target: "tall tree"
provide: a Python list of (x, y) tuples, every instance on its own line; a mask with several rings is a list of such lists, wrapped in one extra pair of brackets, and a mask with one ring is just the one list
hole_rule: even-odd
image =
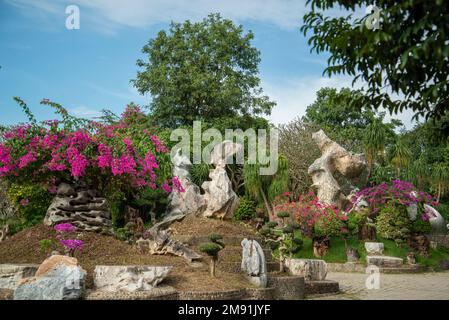
[(376, 118), (380, 120), (385, 129), (385, 144), (393, 143), (395, 138), (395, 133), (394, 129), (403, 124), (399, 120), (394, 119), (387, 123), (383, 123), (384, 113), (377, 114), (371, 110), (366, 106), (360, 106), (356, 97), (360, 95), (359, 91), (344, 88), (338, 91), (334, 88), (323, 88), (318, 91), (316, 100), (310, 105), (307, 108), (305, 117), (303, 118), (304, 122), (310, 123), (318, 126), (325, 131), (328, 136), (349, 150), (356, 152), (363, 152), (363, 141), (366, 129)]
[(138, 59), (137, 64), (142, 69), (137, 73), (137, 77), (133, 82), (138, 91), (143, 94), (149, 92), (152, 96), (151, 107), (153, 118), (157, 124), (167, 127), (175, 127), (181, 125), (190, 125), (195, 120), (211, 120), (224, 117), (231, 118), (240, 115), (257, 115), (270, 114), (272, 107), (276, 104), (263, 95), (258, 74), (258, 65), (260, 61), (260, 53), (255, 47), (251, 46), (251, 40), (255, 37), (251, 31), (244, 33), (242, 26), (237, 26), (230, 20), (224, 19), (218, 14), (211, 14), (201, 22), (193, 23), (188, 20), (183, 23), (171, 23), (169, 31), (160, 31), (155, 39), (151, 39), (143, 48), (142, 52), (148, 55), (146, 60)]
[[(411, 109), (415, 112), (415, 116), (442, 116), (449, 108), (449, 89), (448, 85), (449, 67), (449, 23), (449, 7), (446, 0), (437, 0), (428, 1), (420, 0), (381, 0), (374, 2), (380, 11), (379, 29), (375, 29), (367, 20), (373, 22), (371, 13), (363, 18), (354, 18), (353, 14), (357, 9), (366, 7), (372, 4), (372, 0), (308, 0), (311, 9), (303, 18), (304, 24), (301, 28), (305, 36), (310, 31), (309, 43), (316, 52), (328, 52), (330, 56), (325, 71), (329, 76), (337, 74), (349, 74), (354, 80), (361, 79), (367, 86), (363, 94), (356, 97), (362, 102), (358, 105), (372, 105), (375, 109), (381, 106), (393, 112)], [(338, 17), (330, 15), (331, 9), (338, 7), (347, 10), (348, 14)], [(394, 100), (385, 89), (388, 86), (394, 94), (402, 95), (403, 99)]]
[(371, 123), (369, 124), (364, 133), (363, 142), (366, 157), (368, 165), (368, 169), (367, 182), (370, 179), (375, 161), (379, 158), (383, 159), (384, 155), (385, 146), (386, 140), (386, 132), (385, 125), (383, 124), (381, 119), (376, 119)]
[(407, 145), (402, 137), (398, 137), (395, 144), (391, 146), (390, 153), (390, 160), (391, 164), (395, 167), (396, 171), (396, 175), (399, 180), (401, 173), (401, 169), (408, 165), (409, 162), (411, 158), (411, 151)]

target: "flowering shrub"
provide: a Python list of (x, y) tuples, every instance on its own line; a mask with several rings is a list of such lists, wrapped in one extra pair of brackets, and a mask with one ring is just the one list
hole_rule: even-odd
[(77, 251), (82, 251), (84, 243), (81, 239), (73, 238), (76, 231), (76, 227), (69, 223), (62, 223), (54, 226), (55, 231), (56, 229), (57, 235), (56, 237), (59, 241), (59, 243), (62, 247), (65, 253), (70, 256), (74, 256)]
[(315, 236), (325, 237), (340, 236), (344, 233), (347, 233), (347, 228), (345, 227), (346, 215), (335, 206), (321, 203), (313, 192), (310, 192), (305, 195), (301, 195), (296, 199), (292, 199), (290, 193), (284, 193), (284, 198), (278, 198), (277, 203), (274, 207), (275, 212), (286, 212), (296, 219), (300, 226), (301, 231), (304, 236), (311, 238)]
[[(137, 199), (143, 189), (147, 195), (149, 189), (153, 191), (152, 199), (165, 196), (174, 189), (183, 192), (183, 188), (177, 177), (171, 177), (169, 150), (147, 124), (147, 119), (138, 106), (130, 104), (118, 120), (106, 122), (84, 122), (79, 126), (73, 126), (74, 121), (63, 108), (57, 105), (57, 112), (62, 114), (63, 121), (52, 120), (38, 124), (34, 121), (29, 124), (16, 126), (3, 133), (0, 139), (0, 177), (19, 184), (30, 182), (44, 186), (53, 194), (56, 189), (56, 185), (61, 182), (78, 183), (97, 189), (112, 201)], [(46, 100), (42, 104), (55, 104)]]
[(353, 204), (362, 198), (367, 201), (371, 209), (372, 213), (377, 213), (386, 203), (393, 201), (396, 203), (401, 204), (407, 207), (414, 204), (421, 205), (425, 203), (434, 206), (439, 205), (432, 196), (422, 191), (417, 191), (413, 184), (409, 182), (399, 180), (395, 180), (390, 184), (384, 183), (371, 187), (366, 188), (356, 193), (352, 200)]

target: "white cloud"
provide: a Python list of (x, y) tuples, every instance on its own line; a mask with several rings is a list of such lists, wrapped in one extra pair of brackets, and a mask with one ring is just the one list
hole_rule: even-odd
[(93, 1), (89, 0), (43, 0), (39, 1), (29, 0), (7, 0), (7, 3), (12, 4), (22, 10), (33, 11), (38, 10), (52, 14), (65, 15), (65, 6), (72, 4), (80, 5), (81, 27), (85, 18), (89, 23), (96, 21), (97, 27), (102, 25), (109, 30), (114, 27), (124, 26), (131, 27), (144, 27), (160, 23), (166, 23), (172, 21), (182, 21), (189, 19), (196, 21), (201, 19), (211, 12), (220, 12), (224, 17), (233, 19), (237, 21), (255, 21), (271, 23), (285, 29), (291, 29), (298, 28), (305, 12), (305, 0), (267, 0), (263, 1), (257, 0), (192, 0), (188, 1), (182, 0), (102, 0)]
[[(305, 116), (306, 108), (316, 100), (316, 92), (323, 87), (331, 87), (339, 89), (346, 87), (351, 88), (352, 78), (346, 76), (334, 77), (330, 78), (326, 77), (313, 77), (307, 76), (303, 77), (277, 80), (279, 79), (264, 81), (263, 86), (265, 92), (269, 97), (277, 102), (277, 105), (273, 108), (271, 116), (268, 118), (275, 124), (282, 124), (290, 122), (295, 118)], [(386, 120), (393, 118), (398, 119), (402, 121), (407, 129), (411, 129), (415, 124), (411, 120), (414, 114), (410, 109), (396, 115), (391, 115), (387, 112)], [(360, 89), (361, 85), (356, 83), (355, 87)]]
[(69, 108), (68, 111), (69, 113), (77, 117), (92, 119), (101, 116), (101, 112), (85, 106), (77, 106), (79, 107)]

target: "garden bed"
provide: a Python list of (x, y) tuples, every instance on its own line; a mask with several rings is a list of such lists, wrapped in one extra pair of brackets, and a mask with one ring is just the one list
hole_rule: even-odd
[[(183, 258), (174, 256), (140, 254), (135, 247), (113, 237), (94, 233), (84, 233), (82, 238), (85, 244), (82, 252), (76, 254), (80, 264), (87, 272), (87, 288), (93, 288), (93, 272), (96, 265), (164, 265), (173, 266), (173, 270), (164, 282), (165, 285), (171, 286), (180, 291), (208, 291), (212, 289), (216, 291), (225, 291), (252, 287), (242, 275), (218, 271), (216, 279), (210, 276), (207, 257), (201, 267), (194, 267), (188, 264)], [(0, 243), (0, 263), (33, 263), (40, 264), (46, 257), (46, 253), (40, 251), (39, 241), (43, 239), (54, 238), (56, 233), (50, 228), (42, 224), (24, 230), (12, 236), (8, 239)], [(206, 226), (209, 232), (220, 232), (212, 225)], [(218, 221), (209, 220), (213, 224)], [(227, 222), (219, 222), (225, 224)]]

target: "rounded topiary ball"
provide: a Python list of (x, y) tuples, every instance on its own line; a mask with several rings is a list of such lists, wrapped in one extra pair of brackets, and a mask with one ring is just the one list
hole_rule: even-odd
[(223, 237), (219, 234), (213, 233), (209, 235), (209, 239), (211, 242), (215, 242), (223, 239)]
[(218, 253), (222, 248), (221, 246), (215, 243), (205, 243), (201, 245), (200, 244), (199, 250), (204, 253), (205, 253), (210, 256), (215, 257), (219, 254)]

